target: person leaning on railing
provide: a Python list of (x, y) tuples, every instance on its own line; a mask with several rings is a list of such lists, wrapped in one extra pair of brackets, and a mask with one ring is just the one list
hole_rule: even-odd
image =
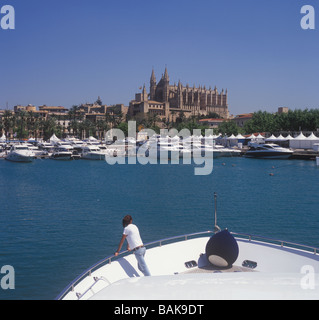
[(127, 240), (128, 244), (127, 250), (133, 251), (138, 263), (138, 267), (141, 272), (146, 276), (150, 276), (151, 275), (147, 265), (144, 258), (145, 257), (146, 249), (143, 244), (139, 231), (138, 227), (132, 223), (134, 221), (130, 215), (126, 215), (122, 220), (123, 228), (124, 228), (122, 237), (119, 244), (118, 249), (114, 254), (117, 257), (124, 243), (125, 239)]

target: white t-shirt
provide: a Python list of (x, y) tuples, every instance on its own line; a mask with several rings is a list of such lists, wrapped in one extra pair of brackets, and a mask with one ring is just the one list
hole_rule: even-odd
[(125, 228), (124, 229), (123, 234), (127, 236), (126, 238), (128, 242), (129, 246), (129, 247), (131, 250), (135, 248), (143, 245), (143, 243), (141, 239), (139, 231), (136, 225), (132, 224), (130, 224)]

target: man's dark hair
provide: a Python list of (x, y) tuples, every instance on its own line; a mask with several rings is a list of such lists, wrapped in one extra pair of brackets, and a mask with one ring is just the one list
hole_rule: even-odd
[(131, 222), (132, 221), (132, 217), (129, 215), (127, 215), (123, 218), (122, 223), (124, 228), (128, 226)]

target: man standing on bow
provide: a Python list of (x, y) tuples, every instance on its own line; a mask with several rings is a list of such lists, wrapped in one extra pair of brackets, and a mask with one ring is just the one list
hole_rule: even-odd
[(145, 248), (141, 239), (139, 231), (137, 226), (132, 223), (134, 221), (130, 215), (127, 215), (123, 218), (122, 223), (124, 229), (122, 237), (117, 250), (114, 255), (118, 256), (119, 253), (126, 238), (128, 245), (127, 249), (133, 252), (137, 260), (139, 269), (146, 277), (151, 275), (144, 258), (146, 252), (146, 248)]

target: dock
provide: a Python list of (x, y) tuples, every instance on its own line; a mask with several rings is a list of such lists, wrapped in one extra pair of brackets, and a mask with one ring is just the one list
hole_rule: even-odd
[(319, 156), (319, 152), (318, 151), (310, 150), (300, 150), (296, 149), (298, 150), (294, 150), (294, 152), (290, 159), (309, 160), (316, 160), (316, 156), (317, 158)]

